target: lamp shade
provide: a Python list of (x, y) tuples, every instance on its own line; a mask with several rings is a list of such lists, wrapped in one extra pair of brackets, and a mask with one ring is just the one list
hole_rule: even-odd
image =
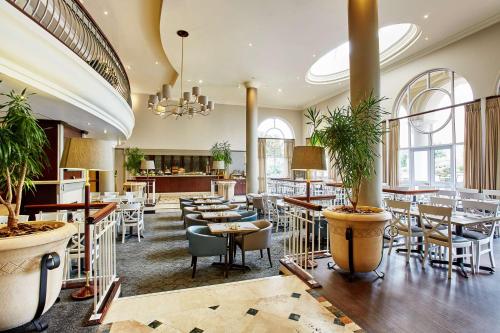
[(154, 160), (141, 160), (141, 164), (140, 169), (145, 170), (154, 170), (155, 168)]
[(60, 168), (82, 169), (87, 170), (109, 171), (114, 169), (114, 153), (111, 141), (98, 140), (86, 138), (67, 138), (65, 142), (64, 148), (60, 164)]
[(225, 165), (224, 161), (213, 161), (212, 165), (212, 169), (217, 170), (221, 170), (225, 169)]
[(326, 170), (326, 165), (325, 152), (324, 148), (320, 147), (312, 146), (295, 146), (294, 148), (291, 166), (291, 170)]

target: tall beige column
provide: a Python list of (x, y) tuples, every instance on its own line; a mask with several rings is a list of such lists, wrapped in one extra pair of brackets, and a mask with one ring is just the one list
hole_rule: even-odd
[[(378, 27), (378, 0), (349, 0), (348, 7), (349, 38), (350, 46), (350, 87), (351, 101), (355, 104), (372, 94), (377, 97), (380, 95), (380, 69), (379, 50)], [(381, 206), (382, 202), (381, 198), (382, 180), (382, 162), (380, 157), (382, 150), (381, 143), (375, 147), (378, 157), (375, 157), (375, 174), (372, 179), (363, 183), (361, 190), (359, 201), (361, 205)]]
[(258, 126), (258, 86), (256, 82), (245, 82), (246, 90), (246, 193), (257, 193), (259, 188), (258, 179), (259, 174), (258, 163), (258, 132), (257, 134)]

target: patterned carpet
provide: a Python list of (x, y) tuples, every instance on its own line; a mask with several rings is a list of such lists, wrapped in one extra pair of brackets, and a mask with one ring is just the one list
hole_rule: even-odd
[[(259, 251), (246, 253), (246, 264), (251, 267), (251, 271), (231, 271), (229, 277), (225, 279), (221, 270), (210, 265), (216, 258), (199, 258), (196, 278), (191, 280), (191, 258), (187, 251), (188, 244), (182, 224), (179, 218), (167, 213), (158, 213), (154, 215), (145, 215), (145, 223), (146, 227), (145, 238), (139, 243), (136, 238), (128, 240), (123, 244), (117, 241), (117, 267), (119, 276), (123, 277), (122, 296), (129, 296), (230, 282), (278, 275), (279, 259), (282, 254), (281, 233), (274, 234), (272, 251), (273, 267), (270, 267), (266, 256), (261, 260)], [(70, 298), (70, 291), (62, 291), (61, 296), (61, 301), (53, 306), (43, 317), (49, 324), (48, 332), (95, 332), (98, 327), (85, 327), (81, 319), (91, 310), (91, 301), (79, 302), (73, 302)], [(242, 259), (238, 250), (237, 261)]]

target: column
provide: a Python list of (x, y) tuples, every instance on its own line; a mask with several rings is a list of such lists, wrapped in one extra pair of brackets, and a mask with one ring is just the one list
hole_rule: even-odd
[(259, 175), (258, 162), (258, 102), (257, 98), (258, 90), (258, 85), (254, 82), (245, 82), (246, 90), (246, 193), (258, 193), (259, 185), (258, 179)]
[[(350, 93), (351, 101), (355, 104), (367, 97), (372, 91), (374, 96), (378, 97), (380, 92), (380, 69), (379, 50), (378, 27), (378, 0), (349, 0), (348, 7), (349, 40), (350, 44)], [(373, 178), (363, 183), (360, 194), (359, 204), (380, 207), (382, 203), (381, 195), (382, 183), (382, 162), (380, 157), (382, 153), (381, 143), (375, 147), (378, 157), (375, 157), (375, 174)]]

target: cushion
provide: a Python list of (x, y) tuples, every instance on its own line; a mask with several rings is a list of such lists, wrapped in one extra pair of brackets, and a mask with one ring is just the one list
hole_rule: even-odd
[(469, 230), (465, 230), (463, 233), (463, 237), (474, 240), (480, 240), (488, 238), (488, 236), (483, 233), (476, 231)]

